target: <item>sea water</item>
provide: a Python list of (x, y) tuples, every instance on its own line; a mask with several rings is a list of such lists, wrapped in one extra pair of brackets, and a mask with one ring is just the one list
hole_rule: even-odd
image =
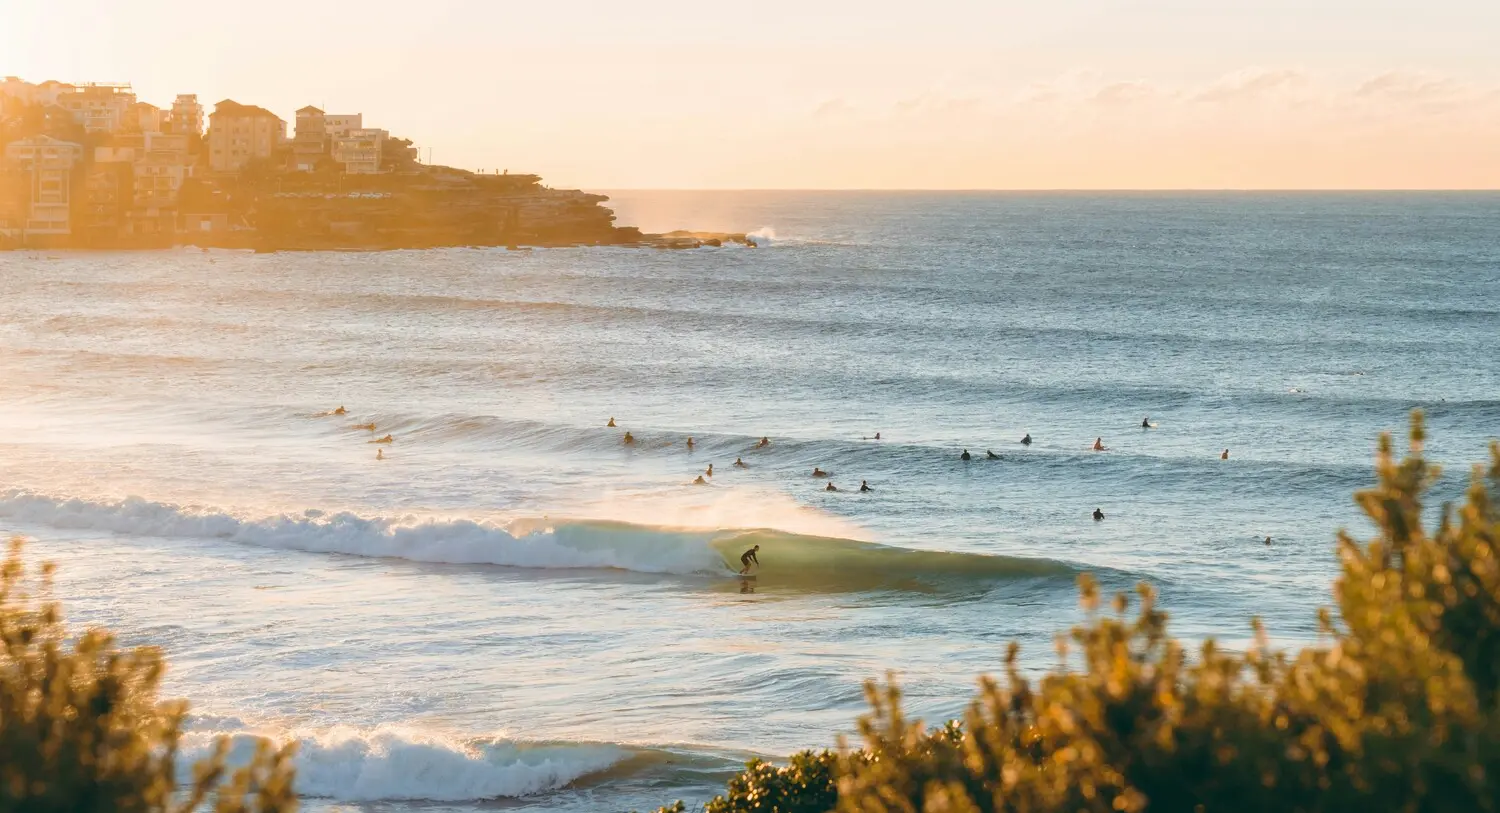
[[(226, 251), (0, 253), (0, 532), (27, 537), (27, 558), (61, 565), (56, 590), (73, 624), (109, 626), (127, 643), (163, 646), (171, 665), (165, 691), (193, 703), (187, 759), (222, 734), (298, 740), (298, 785), (310, 810), (474, 810), (497, 803), (535, 809), (622, 810), (706, 799), (741, 760), (836, 744), (864, 709), (863, 683), (895, 673), (912, 712), (934, 723), (961, 712), (978, 674), (996, 671), (1011, 640), (1031, 673), (1055, 666), (1054, 636), (1080, 620), (1075, 579), (1092, 571), (1110, 592), (1152, 583), (1179, 636), (1243, 646), (1257, 614), (1281, 644), (1311, 642), (1337, 570), (1334, 532), (1369, 533), (1350, 496), (1368, 483), (1378, 433), (1403, 431), (1411, 408), (1427, 412), (1431, 456), (1451, 467), (1435, 498), (1455, 497), (1500, 425), (1500, 196), (1489, 194), (1116, 194), (620, 193), (614, 201), (623, 224), (756, 232), (760, 248), (496, 250), (257, 254)], [(736, 579), (741, 551), (761, 544), (759, 578)]]

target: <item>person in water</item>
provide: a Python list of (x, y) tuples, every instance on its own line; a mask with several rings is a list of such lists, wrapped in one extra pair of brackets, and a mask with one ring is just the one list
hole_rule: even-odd
[(713, 476), (713, 465), (714, 464), (710, 463), (707, 468), (706, 472), (706, 476), (712, 478)]
[(698, 475), (692, 484), (699, 485), (706, 485), (707, 482), (702, 475)]
[(376, 423), (370, 423), (351, 426), (351, 428), (373, 432), (376, 428)]
[(1032, 436), (1028, 433), (1021, 439), (1020, 443), (1028, 446), (1032, 444)]
[(627, 431), (623, 438), (623, 443), (628, 445), (633, 444), (635, 440), (631, 432)]
[(818, 467), (815, 466), (811, 476), (816, 478), (820, 478), (830, 476)]
[(689, 450), (691, 450), (694, 448), (695, 444), (693, 437), (687, 437), (686, 445)]
[(734, 466), (742, 468), (747, 468), (747, 466), (740, 457), (737, 457)]
[(861, 482), (860, 492), (869, 492), (874, 491), (868, 485), (867, 481), (863, 480)]
[(1221, 460), (1229, 460), (1229, 451), (1226, 447), (1221, 454)]
[(761, 448), (769, 446), (770, 444), (768, 437), (762, 437), (756, 447)]
[(752, 562), (758, 567), (759, 565), (757, 555), (760, 545), (755, 546), (744, 552), (740, 558), (742, 565), (741, 575), (748, 573)]
[(347, 411), (343, 405), (341, 405), (332, 412), (333, 415), (344, 415)]
[(961, 455), (961, 460), (966, 461), (971, 460), (971, 456), (968, 450), (966, 448)]
[(1096, 507), (1095, 511), (1093, 513), (1093, 518), (1096, 522), (1101, 521), (1105, 518), (1105, 516), (1101, 509)]
[(1094, 451), (1105, 451), (1106, 447), (1102, 443), (1102, 437), (1096, 437), (1096, 440), (1092, 447)]
[(1268, 546), (1272, 545), (1272, 536), (1266, 536), (1264, 540), (1264, 545)]
[(371, 443), (393, 443), (393, 436), (390, 434), (388, 434), (383, 437), (368, 442)]
[(1149, 416), (1147, 416), (1142, 420), (1141, 428), (1148, 429), (1152, 427), (1149, 421)]
[(825, 487), (825, 491), (833, 492), (837, 492), (838, 490), (835, 485), (830, 481)]
[(614, 418), (610, 417), (607, 424), (607, 428), (616, 428), (616, 423)]
[(383, 452), (383, 448), (377, 450), (377, 460), (383, 460), (384, 458)]
[(881, 434), (880, 432), (876, 432), (874, 436), (875, 441), (876, 440), (881, 440)]
[(997, 455), (990, 450), (986, 450), (986, 458), (992, 460), (997, 460), (1002, 459), (1001, 456)]

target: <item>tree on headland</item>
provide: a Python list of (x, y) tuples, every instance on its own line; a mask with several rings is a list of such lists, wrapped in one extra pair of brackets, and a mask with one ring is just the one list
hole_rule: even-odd
[[(158, 701), (157, 691), (165, 666), (160, 651), (149, 646), (123, 651), (108, 632), (93, 629), (75, 637), (65, 627), (57, 604), (28, 596), (20, 541), (15, 539), (0, 571), (0, 764), (0, 811), (59, 813), (86, 811), (133, 813), (175, 813), (207, 809), (211, 796), (216, 813), (289, 813), (296, 810), (290, 745), (278, 750), (261, 740), (251, 762), (233, 771), (226, 764), (229, 741), (221, 738), (213, 756), (195, 766), (191, 780), (179, 784), (176, 763), (187, 704)], [(43, 589), (51, 580), (51, 567), (42, 568)]]
[(1081, 579), (1082, 602), (1091, 617), (1058, 644), (1075, 667), (1051, 673), (1035, 683), (1020, 676), (1015, 645), (1007, 652), (1003, 681), (984, 677), (963, 721), (933, 732), (904, 716), (895, 684), (867, 687), (873, 711), (859, 723), (864, 747), (839, 754), (803, 752), (784, 768), (755, 763), (704, 809), (714, 813), (1032, 813), (1148, 811), (1493, 811), (1500, 807), (1500, 504), (1500, 444), (1492, 444), (1488, 467), (1476, 467), (1463, 505), (1442, 507), (1435, 529), (1423, 522), (1423, 498), (1439, 471), (1423, 457), (1424, 428), (1421, 413), (1413, 413), (1408, 454), (1398, 460), (1388, 435), (1380, 439), (1375, 486), (1355, 498), (1378, 532), (1364, 543), (1343, 532), (1338, 540), (1342, 571), (1333, 589), (1339, 615), (1320, 612), (1321, 641), (1294, 653), (1272, 649), (1259, 622), (1252, 622), (1256, 642), (1244, 653), (1227, 652), (1210, 639), (1191, 657), (1167, 632), (1167, 619), (1147, 586), (1140, 587), (1133, 616), (1126, 595), (1114, 597), (1112, 614), (1099, 613), (1100, 595), (1091, 579)]

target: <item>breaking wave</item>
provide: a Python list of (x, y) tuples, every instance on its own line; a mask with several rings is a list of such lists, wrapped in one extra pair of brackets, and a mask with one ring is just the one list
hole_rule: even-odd
[(348, 802), (397, 801), (461, 802), (532, 796), (599, 779), (659, 770), (661, 762), (703, 762), (705, 769), (720, 768), (724, 760), (707, 755), (697, 759), (651, 749), (607, 743), (557, 743), (520, 741), (503, 738), (460, 738), (398, 725), (382, 725), (368, 729), (346, 726), (317, 729), (256, 728), (231, 720), (196, 724), (185, 734), (178, 760), (179, 776), (192, 776), (192, 764), (211, 755), (216, 740), (226, 736), (231, 744), (228, 760), (232, 766), (248, 762), (261, 738), (280, 744), (295, 742), (296, 787), (299, 795)]
[(517, 521), (502, 523), (485, 520), (365, 516), (309, 510), (300, 515), (245, 517), (217, 509), (149, 501), (134, 496), (116, 501), (61, 498), (20, 490), (0, 491), (0, 518), (61, 529), (100, 531), (162, 538), (217, 539), (269, 548), (372, 557), (388, 557), (428, 563), (475, 564), (544, 569), (615, 569), (640, 573), (729, 578), (734, 576), (741, 551), (760, 544), (760, 587), (817, 590), (929, 589), (1015, 578), (1063, 576), (1076, 572), (1069, 565), (1051, 560), (959, 552), (916, 550), (860, 541), (754, 529), (687, 530), (602, 521)]

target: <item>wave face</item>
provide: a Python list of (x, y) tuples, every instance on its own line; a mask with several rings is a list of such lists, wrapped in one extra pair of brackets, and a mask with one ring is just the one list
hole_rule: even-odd
[(1056, 561), (970, 553), (907, 549), (868, 542), (757, 530), (685, 530), (596, 521), (565, 522), (542, 525), (532, 520), (505, 524), (465, 519), (419, 519), (415, 517), (365, 517), (349, 512), (332, 513), (310, 510), (300, 516), (240, 517), (220, 510), (150, 501), (136, 497), (107, 501), (55, 497), (19, 490), (0, 491), (0, 517), (55, 528), (171, 538), (208, 538), (279, 549), (401, 559), (423, 563), (474, 564), (543, 569), (614, 569), (640, 573), (727, 577), (736, 574), (740, 553), (759, 544), (761, 565), (755, 572), (760, 587), (813, 590), (931, 589), (1017, 578), (1059, 576), (1075, 572), (1067, 565)]
[(385, 725), (370, 729), (342, 726), (321, 730), (263, 731), (247, 729), (188, 731), (179, 760), (179, 776), (191, 776), (191, 765), (211, 754), (216, 739), (225, 735), (231, 740), (230, 764), (247, 763), (261, 737), (279, 743), (296, 742), (296, 783), (299, 795), (351, 802), (386, 801), (413, 801), (460, 802), (529, 796), (559, 789), (634, 758), (637, 750), (614, 744), (530, 743), (502, 739), (458, 740), (401, 726)]
[(1052, 560), (960, 552), (920, 550), (845, 539), (819, 538), (765, 531), (741, 531), (716, 538), (712, 545), (737, 568), (740, 554), (758, 544), (760, 565), (752, 569), (758, 587), (804, 589), (827, 591), (891, 589), (928, 590), (971, 586), (1008, 579), (1064, 576), (1076, 572), (1066, 564)]

